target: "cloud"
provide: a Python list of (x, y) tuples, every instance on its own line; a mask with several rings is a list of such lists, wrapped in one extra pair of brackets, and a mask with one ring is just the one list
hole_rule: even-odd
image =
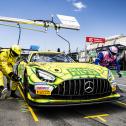
[(73, 11), (80, 11), (85, 8), (86, 8), (86, 4), (85, 6), (81, 1), (77, 2), (73, 2), (73, 5), (76, 9)]
[(74, 11), (81, 11), (81, 10), (86, 8), (87, 7), (84, 3), (79, 0), (67, 0), (67, 2), (71, 2), (74, 8), (75, 8)]

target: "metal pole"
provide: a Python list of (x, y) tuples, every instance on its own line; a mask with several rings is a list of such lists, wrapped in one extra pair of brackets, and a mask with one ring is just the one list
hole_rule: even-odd
[(21, 33), (21, 28), (19, 23), (17, 24), (19, 27), (19, 34), (18, 41), (17, 45), (19, 45)]
[(6, 17), (0, 16), (0, 21), (7, 22), (11, 22), (21, 24), (26, 24), (40, 26), (44, 27), (45, 26), (45, 22), (49, 28), (50, 27), (55, 28), (55, 26), (58, 28), (71, 29), (75, 30), (79, 30), (80, 28), (80, 26), (72, 25), (68, 25), (55, 23), (55, 24), (54, 26), (54, 22), (53, 22), (49, 20), (32, 20), (22, 19), (16, 18)]
[(70, 42), (60, 35), (56, 32), (57, 35), (68, 43), (68, 52), (71, 53), (71, 51)]

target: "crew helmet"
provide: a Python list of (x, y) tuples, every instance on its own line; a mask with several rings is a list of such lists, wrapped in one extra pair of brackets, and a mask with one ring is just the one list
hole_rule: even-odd
[(22, 51), (20, 46), (18, 45), (12, 45), (10, 49), (10, 52), (13, 57), (17, 57), (21, 55), (21, 51)]
[(118, 52), (118, 48), (116, 46), (113, 46), (109, 47), (110, 52), (114, 54), (117, 54)]

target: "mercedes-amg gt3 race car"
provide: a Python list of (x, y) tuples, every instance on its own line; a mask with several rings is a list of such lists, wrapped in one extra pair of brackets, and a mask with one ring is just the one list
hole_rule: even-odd
[(29, 56), (27, 62), (25, 61), (20, 61), (17, 67), (19, 68), (17, 70), (18, 76), (22, 78), (22, 82), (20, 85), (24, 93), (26, 101), (27, 101), (29, 105), (36, 106), (54, 106), (61, 105), (65, 106), (68, 105), (78, 105), (100, 103), (105, 102), (109, 102), (115, 100), (121, 99), (123, 97), (119, 91), (118, 90), (116, 82), (111, 72), (111, 71), (104, 67), (97, 65), (86, 63), (79, 63), (75, 62), (72, 58), (63, 53), (59, 52), (55, 52), (50, 51), (46, 52), (32, 52)]

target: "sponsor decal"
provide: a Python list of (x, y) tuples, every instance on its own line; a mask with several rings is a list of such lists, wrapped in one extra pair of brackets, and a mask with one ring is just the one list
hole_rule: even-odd
[(96, 76), (100, 76), (100, 73), (99, 73), (93, 69), (79, 68), (69, 68), (71, 69), (67, 69), (69, 73), (73, 76), (79, 76), (86, 75), (90, 76), (95, 75)]
[(35, 90), (45, 90), (52, 91), (53, 90), (53, 86), (47, 85), (35, 85)]
[(39, 95), (51, 95), (51, 93), (54, 87), (49, 85), (35, 85), (36, 94)]

